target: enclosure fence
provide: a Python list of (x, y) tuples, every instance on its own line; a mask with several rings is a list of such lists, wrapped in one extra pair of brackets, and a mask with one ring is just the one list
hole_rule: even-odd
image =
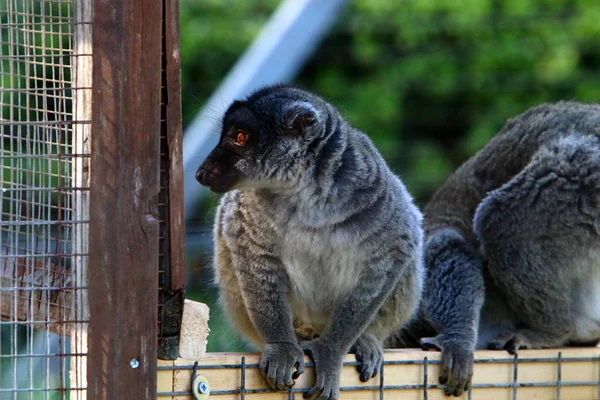
[[(0, 0), (0, 249), (0, 400), (43, 399), (183, 399), (216, 397), (220, 399), (297, 398), (314, 383), (313, 365), (306, 359), (308, 368), (292, 389), (284, 393), (269, 390), (258, 370), (259, 354), (211, 353), (199, 360), (178, 359), (185, 283), (179, 44), (177, 0)], [(493, 399), (600, 399), (600, 348), (523, 351), (514, 359), (501, 352), (476, 352), (473, 386), (462, 398)], [(379, 376), (365, 383), (359, 382), (353, 355), (347, 355), (341, 377), (342, 398), (375, 399), (445, 399), (439, 383), (440, 353), (410, 350), (386, 352)], [(202, 388), (194, 383), (195, 375), (201, 376)]]
[(86, 326), (88, 322), (86, 283), (89, 175), (89, 142), (91, 103), (91, 0), (1, 0), (0, 5), (0, 159), (2, 163), (1, 219), (0, 224), (0, 300), (1, 320), (0, 399), (65, 398), (68, 389), (71, 399), (77, 399), (85, 389), (85, 361), (87, 349)]
[(0, 399), (85, 399), (150, 398), (155, 396), (157, 355), (165, 360), (177, 358), (184, 293), (182, 176), (181, 169), (181, 114), (179, 72), (178, 2), (174, 0), (143, 1), (95, 0), (0, 0), (0, 152), (2, 189), (0, 193)]
[[(577, 399), (598, 399), (600, 395), (600, 348), (567, 348), (566, 349), (522, 350), (518, 356), (511, 356), (504, 351), (476, 351), (475, 356), (475, 372), (471, 387), (459, 398), (481, 400), (554, 399), (558, 400)], [(254, 399), (301, 400), (302, 396), (314, 383), (314, 364), (306, 357), (306, 370), (289, 390), (273, 391), (267, 385), (259, 370), (259, 354), (241, 353), (210, 353), (196, 362), (191, 360), (161, 361), (159, 365), (158, 396), (159, 400), (202, 400), (212, 398), (221, 400)], [(411, 350), (387, 350), (378, 375), (366, 382), (360, 382), (356, 368), (358, 364), (353, 355), (346, 355), (340, 379), (340, 399), (389, 400), (395, 399), (412, 400), (439, 400), (448, 399), (443, 392), (444, 386), (438, 383), (442, 361), (439, 352), (426, 352)]]

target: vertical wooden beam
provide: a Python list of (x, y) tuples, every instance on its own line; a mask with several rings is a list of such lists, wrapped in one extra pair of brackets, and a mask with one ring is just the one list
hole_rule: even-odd
[(179, 0), (164, 0), (163, 37), (163, 75), (162, 112), (163, 116), (161, 138), (161, 193), (159, 197), (161, 224), (161, 249), (159, 289), (159, 318), (158, 357), (162, 359), (176, 359), (178, 355), (184, 296), (185, 276), (184, 250), (185, 230), (183, 202), (182, 137), (180, 62), (179, 29)]
[[(80, 0), (75, 5), (75, 28), (73, 38), (73, 47), (74, 53), (72, 69), (72, 86), (77, 89), (73, 91), (73, 117), (75, 121), (90, 121), (92, 117), (92, 53), (92, 0)], [(73, 239), (72, 248), (73, 255), (71, 266), (71, 281), (75, 289), (70, 294), (71, 313), (70, 317), (72, 321), (79, 321), (71, 328), (70, 353), (75, 354), (88, 354), (88, 328), (89, 314), (88, 291), (83, 288), (88, 286), (89, 224), (74, 224), (72, 235)], [(90, 182), (90, 176), (89, 172), (90, 160), (86, 155), (90, 154), (91, 136), (91, 124), (73, 124), (73, 152), (78, 156), (73, 159), (72, 166), (72, 186), (80, 188), (89, 188)], [(87, 388), (87, 356), (71, 356), (70, 381), (72, 388)], [(73, 211), (75, 220), (89, 220), (89, 191), (83, 190), (74, 190), (72, 196)], [(71, 400), (87, 400), (87, 391), (76, 390), (71, 395)]]
[(156, 364), (158, 265), (158, 222), (154, 197), (159, 193), (159, 150), (161, 85), (162, 1), (132, 0), (96, 0), (94, 5), (93, 36), (93, 87), (90, 222), (89, 295), (90, 310), (88, 372), (88, 397), (99, 400), (156, 398)]
[(164, 82), (166, 93), (166, 124), (169, 153), (169, 193), (170, 271), (170, 291), (176, 291), (185, 287), (186, 275), (184, 258), (185, 248), (185, 228), (183, 190), (182, 122), (181, 97), (181, 78), (179, 20), (179, 0), (165, 0), (165, 60), (166, 82)]

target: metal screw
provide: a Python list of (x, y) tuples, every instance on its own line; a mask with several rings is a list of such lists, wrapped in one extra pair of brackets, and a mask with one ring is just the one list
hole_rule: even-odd
[(198, 383), (198, 391), (202, 394), (207, 394), (209, 390), (209, 387), (207, 383), (202, 381)]
[(139, 362), (137, 359), (134, 359), (130, 360), (130, 367), (134, 369), (138, 368), (140, 363)]

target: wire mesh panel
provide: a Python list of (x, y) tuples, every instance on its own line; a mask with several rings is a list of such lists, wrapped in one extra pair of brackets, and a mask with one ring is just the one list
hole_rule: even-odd
[(88, 206), (88, 174), (91, 80), (91, 0), (0, 0), (0, 153), (2, 189), (0, 193), (0, 310), (2, 318), (0, 322), (0, 399), (72, 399), (85, 397), (85, 360), (87, 348), (86, 330), (88, 321), (86, 281)]
[[(462, 395), (460, 399), (494, 400), (541, 399), (574, 400), (600, 398), (600, 349), (596, 347), (534, 350), (521, 350), (518, 356), (512, 356), (504, 351), (476, 351), (474, 359), (474, 374), (472, 384)], [(198, 392), (212, 399), (227, 400), (245, 399), (300, 400), (302, 396), (314, 383), (314, 363), (306, 357), (306, 370), (289, 390), (273, 391), (267, 385), (258, 368), (260, 355), (255, 353), (207, 353), (204, 358), (196, 362), (192, 360), (161, 361), (159, 367), (158, 400), (193, 400), (192, 393)], [(438, 381), (442, 367), (441, 352), (426, 352), (411, 350), (387, 350), (378, 375), (366, 382), (361, 382), (356, 371), (358, 363), (353, 355), (346, 355), (340, 378), (340, 399), (386, 400), (439, 400), (448, 399)]]

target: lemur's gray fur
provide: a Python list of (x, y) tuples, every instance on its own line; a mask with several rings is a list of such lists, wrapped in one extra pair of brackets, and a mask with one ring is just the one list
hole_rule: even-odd
[(446, 394), (458, 396), (468, 387), (472, 374), (474, 348), (505, 349), (512, 353), (521, 348), (543, 348), (570, 345), (594, 345), (600, 338), (600, 105), (585, 105), (569, 101), (538, 106), (508, 121), (501, 131), (479, 152), (459, 168), (436, 193), (424, 211), (425, 244), (424, 249), (425, 266), (428, 272), (419, 318), (406, 330), (388, 340), (390, 346), (406, 345), (421, 337), (422, 347), (442, 349), (443, 367), (439, 382), (447, 383)]
[(399, 178), (392, 173), (368, 137), (345, 121), (333, 106), (314, 94), (288, 86), (267, 87), (231, 105), (225, 114), (220, 142), (198, 170), (197, 179), (217, 193), (227, 192), (222, 198), (215, 221), (216, 258), (215, 267), (221, 302), (233, 325), (251, 342), (262, 349), (260, 369), (272, 387), (282, 389), (291, 386), (303, 370), (303, 351), (312, 356), (316, 366), (316, 383), (304, 396), (331, 399), (339, 397), (339, 376), (344, 355), (350, 351), (356, 353), (361, 380), (365, 381), (377, 374), (382, 357), (382, 343), (389, 334), (407, 321), (418, 305), (423, 281), (421, 215)]

